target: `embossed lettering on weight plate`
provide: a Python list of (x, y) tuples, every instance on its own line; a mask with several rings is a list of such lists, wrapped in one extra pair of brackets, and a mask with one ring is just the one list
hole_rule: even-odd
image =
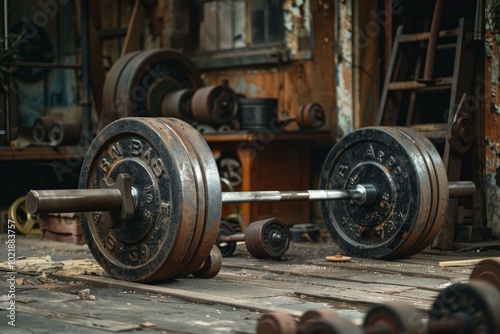
[(145, 150), (143, 150), (144, 145), (142, 143), (139, 139), (132, 139), (131, 146), (132, 144), (132, 155), (139, 157), (150, 166), (153, 172), (158, 179), (164, 174), (165, 170), (163, 161), (160, 159), (155, 157), (151, 157), (151, 152), (153, 148), (149, 147)]

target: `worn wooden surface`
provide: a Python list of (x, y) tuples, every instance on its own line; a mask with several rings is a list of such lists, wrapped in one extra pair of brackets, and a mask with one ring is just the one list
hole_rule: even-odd
[[(338, 253), (337, 247), (325, 235), (322, 242), (313, 244), (292, 242), (290, 250), (281, 261), (253, 259), (246, 251), (244, 244), (239, 244), (233, 258), (224, 258), (222, 271), (213, 280), (186, 278), (166, 283), (151, 285), (120, 281), (110, 278), (96, 263), (86, 247), (17, 236), (16, 242), (16, 328), (9, 326), (4, 315), (8, 300), (7, 294), (9, 287), (6, 281), (9, 270), (4, 260), (0, 264), (2, 279), (0, 283), (1, 333), (105, 333), (109, 332), (160, 333), (255, 333), (256, 322), (265, 311), (284, 311), (297, 317), (308, 309), (330, 308), (359, 325), (369, 307), (379, 303), (400, 302), (412, 305), (426, 311), (439, 291), (452, 283), (467, 281), (473, 266), (440, 267), (438, 262), (499, 256), (499, 251), (459, 253), (423, 253), (407, 259), (395, 261), (385, 261), (354, 258), (345, 264), (326, 261), (324, 257)], [(78, 300), (78, 292), (88, 287), (95, 300)], [(0, 239), (3, 246), (6, 239), (4, 234)]]

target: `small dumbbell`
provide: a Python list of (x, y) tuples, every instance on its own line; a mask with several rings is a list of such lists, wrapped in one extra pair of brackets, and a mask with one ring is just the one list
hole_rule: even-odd
[(326, 121), (326, 113), (322, 105), (318, 103), (309, 103), (304, 105), (300, 105), (296, 112), (295, 117), (291, 117), (286, 119), (282, 121), (284, 125), (288, 125), (289, 123), (296, 122), (300, 129), (311, 129), (318, 130), (323, 127)]
[(482, 260), (476, 264), (470, 275), (470, 280), (472, 281), (476, 280), (480, 280), (491, 284), (499, 290), (500, 290), (500, 257), (492, 257), (494, 258), (489, 258)]
[(235, 252), (237, 241), (244, 241), (248, 252), (254, 257), (259, 259), (270, 258), (279, 258), (287, 252), (290, 243), (289, 230), (285, 223), (276, 218), (270, 218), (264, 220), (256, 221), (247, 226), (246, 233), (236, 234), (228, 222), (221, 221), (219, 232), (217, 236), (216, 244), (220, 250), (223, 257), (230, 257)]

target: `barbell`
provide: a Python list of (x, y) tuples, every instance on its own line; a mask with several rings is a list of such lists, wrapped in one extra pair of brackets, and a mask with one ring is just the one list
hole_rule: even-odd
[(445, 169), (436, 149), (426, 138), (407, 128), (376, 127), (360, 129), (346, 136), (334, 146), (328, 155), (321, 174), (319, 190), (281, 191), (222, 192), (216, 162), (208, 145), (200, 133), (187, 123), (175, 118), (130, 117), (116, 120), (100, 131), (89, 147), (82, 166), (78, 190), (32, 190), (27, 195), (27, 207), (30, 213), (81, 212), (82, 229), (91, 252), (101, 266), (112, 276), (123, 280), (147, 282), (172, 280), (192, 274), (206, 261), (216, 240), (220, 222), (222, 203), (275, 201), (322, 200), (322, 211), (325, 222), (335, 242), (347, 253), (355, 256), (386, 259), (414, 254), (428, 246), (442, 226), (450, 196), (466, 196), (474, 193), (475, 187), (472, 182), (448, 182)]

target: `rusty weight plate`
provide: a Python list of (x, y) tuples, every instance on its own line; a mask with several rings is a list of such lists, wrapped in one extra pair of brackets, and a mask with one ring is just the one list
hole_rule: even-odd
[(500, 257), (491, 258), (485, 259), (476, 264), (470, 275), (470, 280), (479, 280), (487, 282), (491, 284), (495, 287), (500, 291)]
[(500, 333), (500, 318), (498, 315), (500, 308), (500, 294), (498, 290), (489, 283), (478, 281), (467, 283), (456, 283), (441, 291), (435, 300), (429, 312), (429, 327), (432, 322), (437, 322), (442, 319), (458, 318), (462, 323), (464, 329), (463, 333), (473, 333), (496, 334)]
[(161, 103), (161, 112), (162, 116), (167, 117), (173, 117), (181, 119), (190, 122), (194, 121), (191, 109), (191, 101), (194, 94), (194, 89), (181, 89), (174, 92), (169, 93), (165, 95)]
[(245, 232), (245, 242), (248, 252), (254, 257), (259, 259), (270, 258), (279, 258), (287, 252), (290, 242), (289, 230), (285, 223), (276, 218), (270, 218), (268, 219), (252, 222), (247, 228)]
[(195, 120), (200, 123), (205, 124), (222, 124), (230, 121), (236, 116), (238, 109), (238, 99), (236, 94), (230, 87), (223, 85), (210, 85), (197, 90), (192, 99), (191, 109)]
[(357, 130), (346, 136), (332, 148), (326, 159), (321, 173), (319, 189), (352, 189), (359, 184), (372, 184), (377, 188), (378, 196), (374, 203), (361, 205), (354, 201), (323, 201), (321, 205), (323, 217), (335, 243), (347, 253), (354, 256), (372, 258), (386, 258), (397, 257), (412, 246), (427, 223), (430, 207), (430, 181), (423, 157), (409, 139), (402, 135), (394, 136), (391, 131), (386, 131), (384, 127), (374, 127)]
[(425, 324), (423, 321), (423, 314), (417, 309), (409, 305), (400, 303), (396, 304), (379, 304), (372, 307), (366, 314), (364, 319), (363, 328), (368, 331), (371, 330), (379, 329), (381, 333), (389, 334), (412, 333), (425, 333)]
[(133, 218), (122, 222), (119, 228), (110, 228), (107, 220), (112, 219), (107, 212), (81, 213), (82, 228), (90, 250), (96, 260), (111, 276), (122, 280), (146, 282), (172, 279), (188, 250), (195, 226), (198, 203), (193, 169), (183, 144), (172, 131), (157, 124), (154, 119), (136, 118), (125, 118), (113, 122), (100, 132), (90, 146), (83, 163), (80, 178), (79, 189), (98, 189), (100, 180), (108, 176), (114, 180), (119, 173), (128, 173), (131, 177), (132, 187), (137, 188), (139, 203)]
[(131, 60), (141, 52), (139, 51), (135, 51), (127, 54), (121, 57), (114, 63), (109, 71), (106, 76), (103, 88), (103, 112), (100, 116), (105, 119), (100, 119), (100, 127), (102, 128), (110, 123), (114, 120), (119, 119), (118, 112), (117, 108), (118, 106), (118, 102), (116, 98), (116, 92), (117, 86), (121, 79), (121, 75)]
[(222, 200), (220, 180), (215, 159), (211, 150), (201, 134), (188, 124), (180, 119), (172, 118), (158, 118), (158, 121), (169, 125), (183, 140), (187, 153), (193, 160), (197, 159), (200, 166), (201, 172), (196, 179), (196, 187), (203, 185), (203, 198), (198, 197), (198, 202), (202, 210), (199, 214), (204, 219), (200, 219), (201, 224), (197, 224), (198, 233), (200, 233), (200, 240), (196, 247), (193, 257), (187, 267), (176, 276), (180, 277), (184, 277), (193, 273), (203, 263), (210, 253), (212, 247), (215, 243), (219, 228), (221, 218)]
[(432, 206), (436, 208), (431, 210), (434, 213), (429, 216), (428, 224), (426, 228), (426, 232), (422, 234), (423, 238), (417, 242), (415, 247), (408, 254), (409, 256), (419, 253), (429, 246), (441, 230), (446, 218), (449, 200), (449, 187), (446, 169), (439, 153), (434, 144), (422, 134), (416, 130), (408, 127), (398, 127), (397, 130), (404, 133), (410, 137), (421, 151), (423, 157), (425, 157), (429, 172), (434, 171), (434, 176), (430, 173), (431, 182), (437, 182), (433, 185), (432, 196)]
[(319, 317), (315, 319), (310, 321), (301, 329), (300, 334), (364, 334), (365, 332), (360, 328), (348, 319), (340, 317), (336, 318), (323, 317)]
[[(127, 63), (121, 74), (119, 79), (116, 84), (114, 99), (119, 117), (136, 116), (161, 116), (161, 100), (158, 96), (163, 92), (165, 94), (175, 89), (185, 89), (183, 88), (196, 89), (202, 86), (202, 82), (200, 76), (192, 62), (180, 52), (169, 49), (163, 48), (161, 49), (153, 49), (140, 52)], [(151, 108), (151, 100), (153, 97), (157, 104), (152, 110), (148, 110), (148, 100)], [(154, 90), (154, 94), (149, 91)]]
[(286, 313), (282, 312), (271, 312), (262, 315), (257, 322), (256, 329), (256, 334), (297, 334), (296, 323), (292, 316)]
[(193, 276), (197, 278), (205, 278), (207, 279), (215, 277), (219, 273), (222, 266), (222, 256), (220, 251), (217, 246), (213, 245), (209, 255), (203, 263), (197, 270), (192, 273)]
[(326, 121), (326, 114), (324, 109), (321, 104), (315, 103), (308, 103), (308, 104), (300, 106), (297, 112), (296, 120), (300, 128), (305, 129), (319, 129), (323, 127)]

